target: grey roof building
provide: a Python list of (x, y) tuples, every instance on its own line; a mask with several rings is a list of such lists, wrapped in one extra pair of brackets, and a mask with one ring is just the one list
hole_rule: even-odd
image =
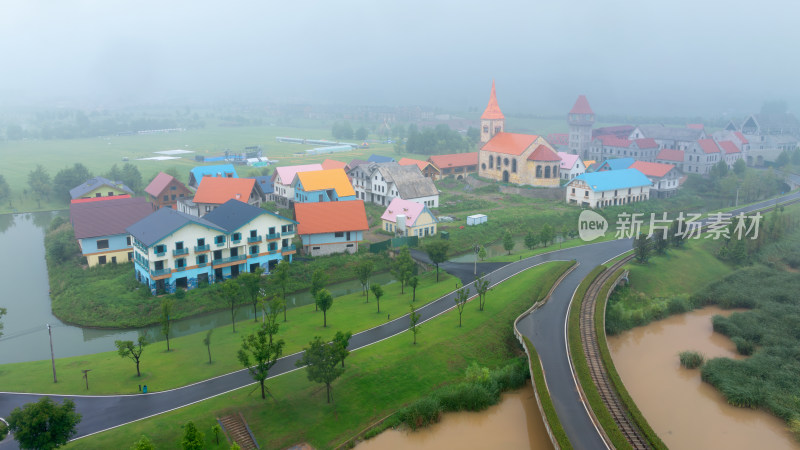
[(390, 164), (378, 166), (378, 171), (383, 175), (387, 182), (394, 182), (400, 198), (410, 200), (423, 197), (438, 196), (439, 192), (430, 178), (424, 177), (417, 166), (411, 166), (391, 165)]
[(208, 221), (229, 232), (236, 230), (256, 217), (262, 214), (267, 214), (297, 224), (297, 222), (293, 220), (255, 206), (236, 200), (232, 199), (205, 215), (203, 218)]
[(219, 230), (225, 232), (224, 228), (205, 219), (180, 212), (171, 208), (162, 208), (128, 227), (127, 231), (146, 246), (150, 246), (172, 233), (190, 223), (195, 223), (210, 228)]

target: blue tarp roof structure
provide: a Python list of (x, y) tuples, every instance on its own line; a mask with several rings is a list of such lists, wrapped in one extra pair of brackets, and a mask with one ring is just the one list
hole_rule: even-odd
[(374, 154), (372, 154), (368, 159), (369, 162), (380, 163), (396, 162), (393, 158), (386, 156)]
[(608, 170), (620, 170), (629, 168), (635, 161), (634, 158), (616, 158), (614, 159), (608, 159), (603, 162), (597, 169), (597, 171), (602, 170), (605, 168), (608, 168)]
[(601, 172), (594, 172), (582, 174), (574, 178), (569, 184), (577, 180), (581, 180), (588, 184), (592, 190), (596, 192), (623, 189), (642, 186), (651, 186), (652, 183), (643, 173), (636, 169), (623, 169), (619, 170), (613, 170)]
[(232, 174), (231, 178), (238, 178), (235, 168), (232, 164), (224, 164), (220, 165), (200, 166), (192, 168), (190, 172), (199, 185), (199, 183), (203, 176), (227, 177), (227, 174)]

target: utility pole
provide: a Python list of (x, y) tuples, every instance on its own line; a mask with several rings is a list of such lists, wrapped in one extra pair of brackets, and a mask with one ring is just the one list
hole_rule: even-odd
[(50, 324), (47, 324), (47, 326), (49, 337), (51, 353), (51, 360), (53, 373), (54, 383), (57, 383), (56, 368), (55, 369), (54, 354), (53, 348), (52, 333)]
[(737, 186), (736, 194), (735, 207), (738, 207), (739, 192), (739, 188)]

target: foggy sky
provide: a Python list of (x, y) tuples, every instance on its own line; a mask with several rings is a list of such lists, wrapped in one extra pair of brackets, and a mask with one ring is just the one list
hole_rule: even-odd
[(742, 114), (757, 111), (765, 100), (785, 100), (795, 113), (800, 105), (798, 58), (800, 3), (793, 1), (701, 1), (697, 0), (643, 1), (428, 1), (406, 0), (333, 1), (73, 0), (1, 0), (0, 5), (0, 106), (62, 102), (100, 107), (145, 103), (196, 103), (234, 100), (364, 105), (420, 104), (448, 109), (485, 108), (492, 79), (496, 80), (500, 105), (506, 113), (565, 114), (579, 94), (586, 94), (596, 113), (703, 115)]

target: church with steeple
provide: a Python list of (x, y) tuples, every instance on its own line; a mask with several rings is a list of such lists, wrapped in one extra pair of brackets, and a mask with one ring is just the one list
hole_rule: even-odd
[(481, 117), (481, 148), (479, 152), (479, 161), (478, 174), (482, 177), (511, 184), (547, 187), (558, 187), (560, 183), (560, 165), (561, 159), (553, 148), (542, 136), (512, 133), (505, 132), (504, 117), (498, 103), (494, 81), (493, 81), (488, 104)]

